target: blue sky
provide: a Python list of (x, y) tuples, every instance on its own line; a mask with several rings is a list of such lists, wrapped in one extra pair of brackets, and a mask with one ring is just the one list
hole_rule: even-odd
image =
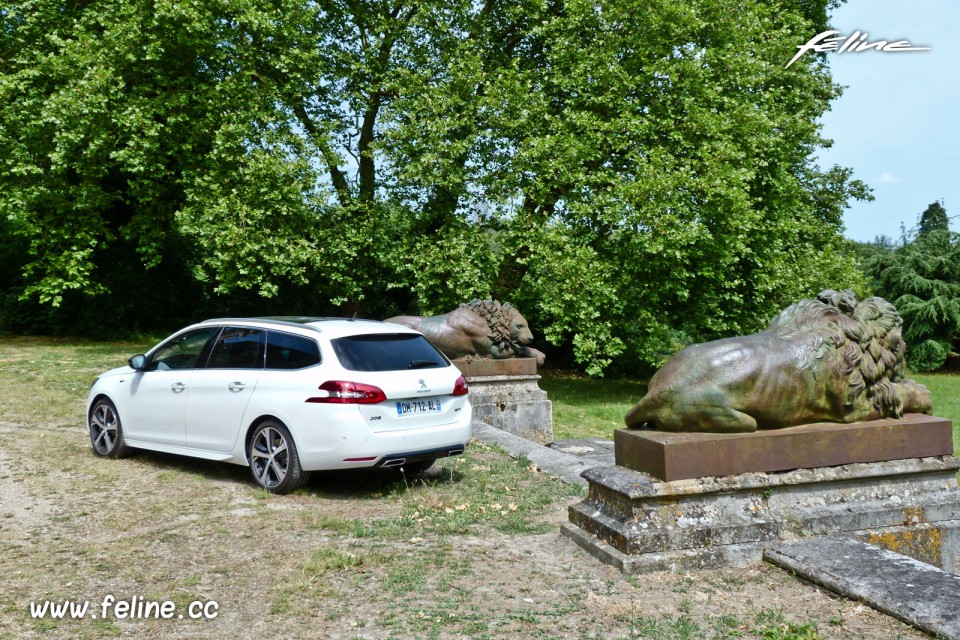
[(846, 37), (857, 30), (869, 33), (869, 42), (907, 40), (914, 46), (931, 46), (931, 52), (878, 52), (874, 50), (826, 54), (836, 83), (848, 87), (823, 118), (824, 135), (835, 142), (831, 149), (819, 153), (822, 166), (837, 164), (854, 169), (854, 176), (874, 188), (874, 202), (854, 202), (844, 216), (847, 237), (866, 242), (881, 234), (898, 240), (902, 223), (908, 228), (915, 226), (922, 211), (932, 202), (942, 200), (954, 230), (960, 230), (960, 0), (849, 0), (832, 14), (832, 27)]

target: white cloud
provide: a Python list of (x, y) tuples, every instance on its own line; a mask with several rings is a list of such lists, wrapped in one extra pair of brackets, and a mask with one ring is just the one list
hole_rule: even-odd
[(900, 177), (894, 176), (888, 173), (882, 173), (879, 179), (881, 183), (886, 184), (896, 184), (901, 182), (902, 180)]

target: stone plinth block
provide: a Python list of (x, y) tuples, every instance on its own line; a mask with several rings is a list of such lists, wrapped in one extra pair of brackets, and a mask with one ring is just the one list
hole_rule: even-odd
[[(543, 444), (553, 442), (552, 404), (547, 398), (547, 393), (538, 387), (539, 375), (521, 374), (471, 375), (455, 361), (466, 377), (469, 387), (474, 419), (531, 441)], [(535, 359), (474, 360), (471, 364), (480, 363), (481, 370), (508, 370), (514, 367), (528, 367), (527, 361), (533, 362), (535, 372)]]
[(597, 467), (583, 472), (589, 488), (587, 499), (569, 508), (569, 523), (562, 526), (563, 533), (598, 558), (631, 574), (651, 571), (740, 566), (760, 562), (763, 549), (776, 541), (838, 535), (865, 540), (908, 554), (912, 548), (922, 549), (925, 561), (935, 560), (944, 570), (956, 572), (960, 501), (956, 477), (960, 459), (944, 456), (804, 469), (776, 473), (758, 472), (727, 476), (667, 481), (619, 466)]
[(726, 476), (758, 471), (770, 472), (802, 468), (822, 467), (861, 462), (873, 462), (953, 454), (952, 426), (949, 420), (922, 414), (909, 414), (900, 419), (885, 419), (851, 424), (819, 423), (774, 430), (735, 434), (699, 433), (673, 433), (650, 430), (622, 429), (614, 431), (616, 465), (651, 474), (657, 478), (669, 481), (709, 476)]
[(470, 357), (454, 359), (453, 363), (461, 372), (467, 378), (486, 376), (521, 375), (537, 375), (536, 358), (509, 358), (501, 359)]

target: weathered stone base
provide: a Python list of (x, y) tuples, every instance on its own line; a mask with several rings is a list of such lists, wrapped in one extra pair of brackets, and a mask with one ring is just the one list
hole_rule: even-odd
[(815, 584), (821, 585), (845, 597), (856, 599), (940, 638), (952, 640), (960, 640), (960, 576), (939, 570), (932, 566), (896, 553), (852, 540), (820, 538), (778, 544), (765, 551), (765, 559)]
[[(455, 362), (467, 378), (474, 419), (531, 441), (546, 444), (553, 441), (552, 404), (547, 398), (547, 394), (538, 387), (539, 375), (512, 373), (519, 370), (528, 370), (532, 361), (535, 370), (535, 360), (531, 358), (516, 359), (476, 361), (471, 363), (480, 369), (462, 366), (460, 361)], [(486, 375), (469, 375), (479, 370)], [(497, 374), (496, 371), (511, 372)]]
[(537, 367), (535, 358), (510, 358), (500, 359), (472, 357), (454, 359), (453, 362), (464, 376), (468, 378), (491, 376), (536, 375)]
[(953, 454), (952, 423), (947, 419), (921, 414), (908, 414), (899, 419), (883, 419), (857, 423), (816, 423), (781, 429), (731, 434), (707, 433), (673, 433), (653, 430), (619, 429), (614, 432), (616, 465), (644, 472), (666, 481), (709, 476), (725, 476), (757, 471), (767, 472), (865, 462), (872, 462), (949, 455)]
[(760, 562), (764, 548), (774, 542), (808, 537), (844, 535), (879, 544), (898, 552), (919, 557), (948, 571), (958, 572), (958, 547), (960, 543), (960, 496), (956, 476), (960, 463), (953, 455), (795, 470), (781, 473), (757, 473), (664, 482), (650, 475), (617, 466), (592, 468), (582, 474), (589, 484), (588, 498), (569, 509), (570, 524), (562, 526), (563, 533), (602, 561), (613, 564), (626, 573), (739, 566)]

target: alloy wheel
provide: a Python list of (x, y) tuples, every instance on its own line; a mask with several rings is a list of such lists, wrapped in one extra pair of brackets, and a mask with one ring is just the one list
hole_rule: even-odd
[(284, 435), (277, 429), (271, 426), (265, 426), (256, 433), (252, 441), (251, 450), (251, 464), (253, 473), (259, 484), (265, 488), (270, 489), (281, 484), (287, 475), (289, 464), (289, 446)]
[(92, 414), (90, 425), (91, 442), (97, 453), (106, 456), (113, 452), (117, 440), (119, 423), (115, 410), (109, 403), (104, 402), (97, 405)]

